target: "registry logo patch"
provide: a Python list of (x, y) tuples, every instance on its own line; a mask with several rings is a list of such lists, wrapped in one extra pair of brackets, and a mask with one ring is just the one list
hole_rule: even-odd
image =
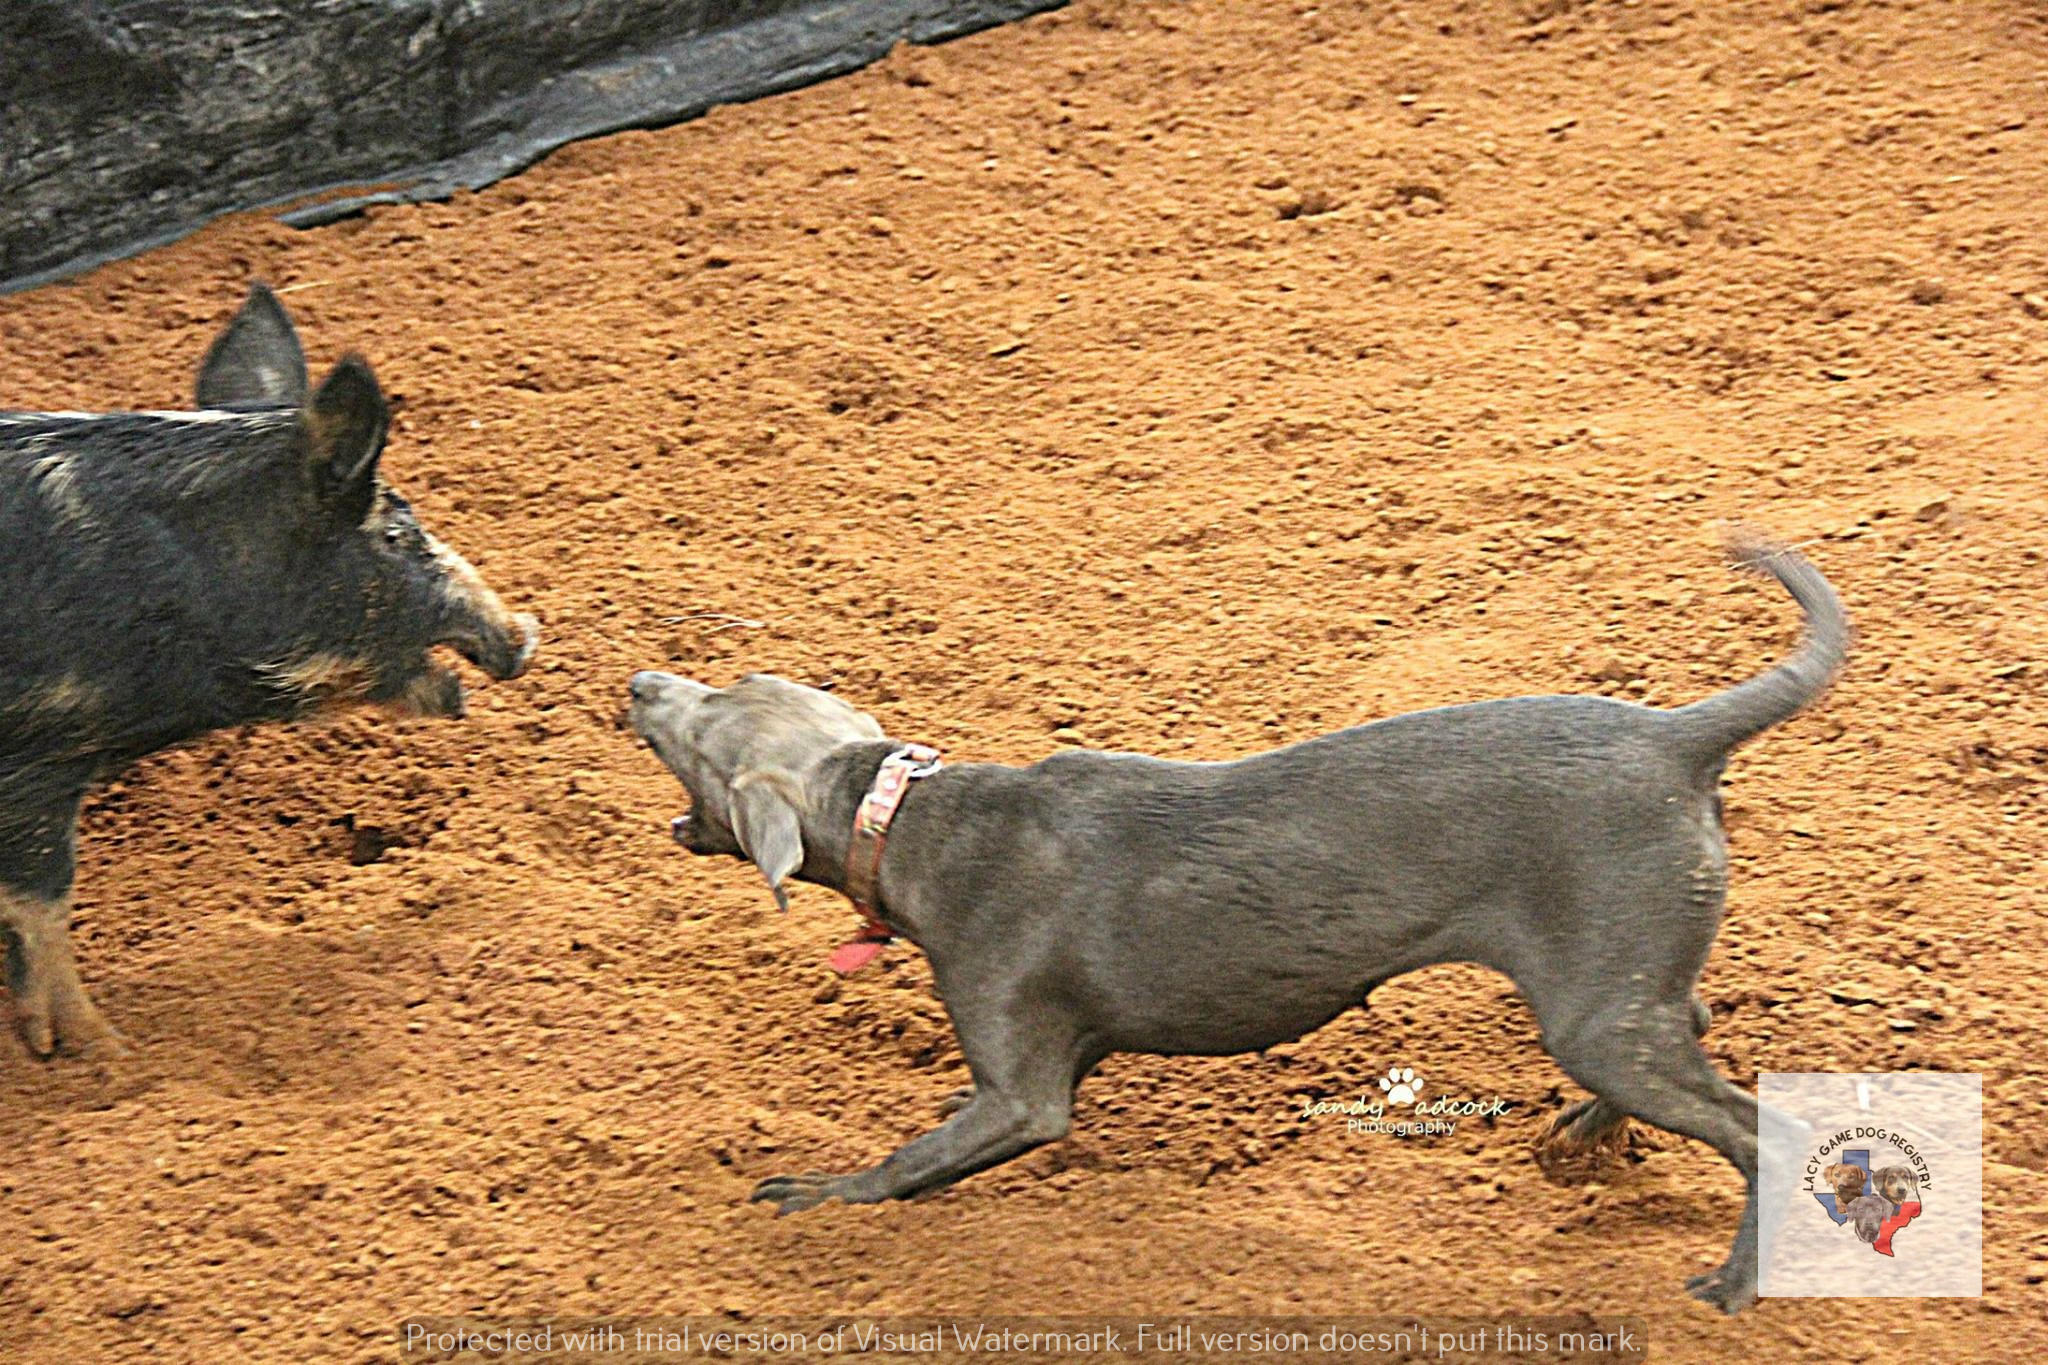
[[(1807, 1138), (1796, 1148), (1760, 1140), (1760, 1185), (1765, 1193), (1784, 1192), (1793, 1203), (1781, 1219), (1764, 1219), (1760, 1291), (1764, 1296), (1835, 1297), (1978, 1296), (1981, 1292), (1981, 1081), (1976, 1075), (1937, 1073), (1767, 1073), (1759, 1078), (1759, 1102), (1806, 1125)], [(1796, 1149), (1798, 1169), (1784, 1169)]]

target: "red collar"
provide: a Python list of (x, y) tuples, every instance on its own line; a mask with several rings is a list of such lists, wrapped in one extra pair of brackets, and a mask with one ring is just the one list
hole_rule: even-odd
[(857, 809), (847, 851), (844, 891), (865, 920), (860, 933), (833, 953), (828, 964), (841, 975), (854, 973), (875, 959), (894, 935), (879, 914), (879, 874), (888, 830), (907, 794), (911, 782), (937, 771), (942, 765), (937, 751), (921, 744), (905, 744), (884, 758), (870, 787)]

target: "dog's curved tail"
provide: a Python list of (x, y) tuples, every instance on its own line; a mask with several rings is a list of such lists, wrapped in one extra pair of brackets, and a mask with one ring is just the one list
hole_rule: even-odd
[(1794, 550), (1773, 543), (1749, 530), (1739, 527), (1726, 538), (1730, 561), (1740, 569), (1777, 580), (1805, 612), (1805, 636), (1800, 646), (1785, 662), (1732, 688), (1669, 712), (1688, 743), (1704, 757), (1717, 757), (1804, 709), (1824, 692), (1843, 663), (1853, 637), (1849, 621), (1838, 595), (1812, 563)]

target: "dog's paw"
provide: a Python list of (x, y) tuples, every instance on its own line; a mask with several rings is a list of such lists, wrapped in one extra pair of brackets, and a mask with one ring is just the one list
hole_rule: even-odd
[(814, 1208), (835, 1197), (837, 1185), (841, 1178), (821, 1173), (807, 1173), (803, 1175), (774, 1177), (761, 1181), (750, 1194), (748, 1202), (770, 1202), (776, 1204), (777, 1217)]
[(1385, 1077), (1378, 1080), (1379, 1087), (1387, 1096), (1389, 1103), (1407, 1106), (1415, 1102), (1424, 1085), (1423, 1079), (1410, 1067), (1391, 1067)]
[(1755, 1304), (1757, 1297), (1754, 1277), (1742, 1274), (1725, 1264), (1715, 1270), (1690, 1277), (1686, 1282), (1687, 1291), (1695, 1298), (1732, 1316), (1740, 1313)]

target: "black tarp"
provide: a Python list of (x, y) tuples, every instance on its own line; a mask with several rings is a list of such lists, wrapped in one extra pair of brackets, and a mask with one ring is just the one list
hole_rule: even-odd
[(934, 42), (1060, 5), (1064, 0), (0, 0), (0, 291), (21, 288), (180, 236), (220, 213), (298, 200), (339, 187), (375, 187), (287, 211), (285, 221), (311, 226), (380, 202), (437, 198), (502, 179), (572, 139), (694, 117), (710, 107), (795, 87), (872, 62), (899, 41)]

